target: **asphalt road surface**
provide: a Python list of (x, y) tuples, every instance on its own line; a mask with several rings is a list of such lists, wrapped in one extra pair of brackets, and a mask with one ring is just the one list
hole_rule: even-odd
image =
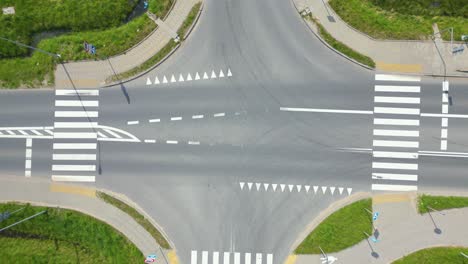
[[(267, 263), (267, 254), (272, 254), (274, 264), (283, 262), (297, 236), (314, 217), (332, 202), (356, 192), (382, 188), (416, 187), (420, 190), (467, 190), (468, 184), (466, 179), (468, 94), (466, 81), (449, 80), (448, 124), (442, 125), (442, 80), (424, 77), (419, 81), (376, 81), (376, 72), (364, 69), (337, 55), (322, 44), (308, 29), (289, 0), (224, 0), (218, 1), (206, 0), (202, 16), (190, 37), (172, 57), (148, 74), (128, 83), (99, 90), (99, 106), (93, 108), (100, 116), (89, 121), (130, 134), (117, 136), (102, 128), (98, 137), (110, 140), (72, 139), (80, 144), (99, 143), (93, 150), (75, 150), (87, 164), (96, 164), (94, 185), (126, 194), (145, 209), (164, 229), (174, 243), (182, 263), (193, 263), (191, 251), (196, 251), (198, 263), (203, 263), (202, 251), (207, 251), (212, 264), (212, 252), (240, 252), (243, 264), (245, 253), (251, 253), (252, 263), (260, 252), (263, 257), (263, 263)], [(75, 122), (73, 118), (56, 116), (61, 109), (53, 103), (58, 99), (53, 90), (15, 91), (0, 91), (0, 120), (1, 174), (25, 177), (25, 159), (31, 160), (31, 177), (50, 177), (58, 172), (51, 167), (61, 163), (53, 144), (64, 142), (45, 130), (57, 132), (54, 122)], [(23, 133), (32, 134), (31, 129), (44, 136), (32, 140), (32, 157), (25, 157), (25, 137), (11, 138), (11, 134), (23, 135), (18, 127), (24, 127)], [(375, 85), (411, 86), (410, 90), (379, 92)], [(444, 140), (442, 129), (447, 129), (447, 150), (440, 150)], [(389, 125), (389, 118), (397, 122), (413, 122), (412, 125)], [(416, 114), (408, 115), (412, 110), (387, 109), (399, 107), (418, 109)], [(388, 135), (388, 130), (399, 130), (400, 136)], [(112, 140), (124, 137), (138, 140)], [(77, 109), (67, 105), (63, 111)]]

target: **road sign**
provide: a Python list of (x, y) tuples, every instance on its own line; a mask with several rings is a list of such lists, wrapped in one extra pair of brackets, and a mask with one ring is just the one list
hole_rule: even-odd
[(373, 221), (376, 221), (379, 215), (379, 212), (375, 212), (373, 215)]
[(0, 214), (0, 222), (9, 218), (10, 216), (10, 212), (6, 211), (6, 212)]
[(147, 9), (148, 7), (148, 1), (144, 1), (143, 5), (144, 3), (144, 9)]
[(91, 54), (93, 54), (93, 56), (96, 52), (96, 47), (93, 45), (91, 45), (91, 49), (89, 50), (91, 50)]

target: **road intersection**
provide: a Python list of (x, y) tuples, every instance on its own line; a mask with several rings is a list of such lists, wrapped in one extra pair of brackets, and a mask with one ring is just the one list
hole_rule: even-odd
[[(215, 1), (207, 0), (199, 22), (191, 36), (176, 53), (160, 66), (142, 77), (121, 85), (99, 90), (83, 90), (88, 96), (100, 99), (76, 98), (80, 90), (1, 91), (0, 137), (2, 174), (24, 177), (26, 173), (25, 163), (29, 160), (30, 177), (74, 176), (56, 171), (64, 169), (84, 170), (88, 184), (126, 194), (158, 221), (175, 245), (182, 263), (217, 263), (229, 258), (230, 263), (282, 263), (289, 253), (290, 247), (305, 225), (331, 203), (352, 193), (376, 190), (466, 190), (466, 159), (468, 155), (468, 139), (465, 132), (468, 124), (468, 93), (466, 81), (449, 80), (451, 104), (442, 89), (442, 79), (376, 73), (350, 63), (325, 47), (310, 33), (289, 1)], [(92, 145), (92, 151), (66, 148)], [(55, 177), (55, 180), (76, 180), (76, 177)], [(32, 138), (32, 146), (26, 147), (28, 138)], [(72, 106), (76, 100), (82, 102), (77, 106)], [(58, 139), (57, 134), (68, 138)]]

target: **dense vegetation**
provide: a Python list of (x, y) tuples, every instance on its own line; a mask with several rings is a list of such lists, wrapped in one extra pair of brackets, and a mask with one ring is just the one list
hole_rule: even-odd
[(10, 263), (137, 263), (142, 261), (143, 255), (130, 241), (112, 227), (90, 216), (71, 210), (41, 207), (9, 203), (0, 205), (0, 212), (13, 211), (22, 207), (27, 207), (23, 210), (14, 214), (8, 219), (0, 223), (0, 227), (5, 227), (20, 220), (39, 212), (47, 209), (47, 213), (20, 224), (0, 233), (0, 260), (6, 260)]

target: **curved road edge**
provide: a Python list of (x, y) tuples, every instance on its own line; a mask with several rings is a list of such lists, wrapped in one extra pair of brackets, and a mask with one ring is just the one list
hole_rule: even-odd
[(163, 251), (164, 257), (157, 259), (162, 263), (166, 263), (168, 259), (170, 264), (174, 264), (178, 263), (175, 248), (173, 244), (167, 237), (163, 230), (146, 212), (125, 196), (104, 190), (99, 190), (122, 199), (131, 206), (148, 218), (165, 237), (170, 244), (173, 250), (165, 250), (160, 247), (152, 236), (130, 216), (119, 209), (103, 201), (96, 196), (96, 189), (78, 185), (60, 184), (56, 184), (46, 180), (37, 178), (25, 179), (15, 176), (6, 176), (0, 178), (0, 202), (17, 202), (28, 203), (39, 206), (58, 207), (79, 211), (89, 215), (108, 224), (120, 232), (136, 246), (144, 255), (155, 254), (159, 255)]

